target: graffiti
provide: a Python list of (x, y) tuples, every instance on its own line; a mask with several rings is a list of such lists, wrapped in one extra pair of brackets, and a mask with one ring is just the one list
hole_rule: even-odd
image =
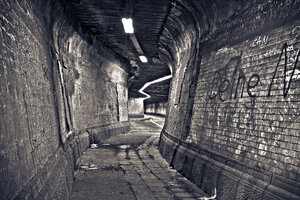
[(297, 26), (294, 28), (293, 29), (291, 32), (291, 37), (295, 38), (294, 39), (293, 38), (292, 43), (299, 41), (300, 37), (300, 26)]
[[(212, 80), (210, 93), (209, 98), (209, 99), (213, 99), (217, 97), (218, 96), (221, 101), (225, 101), (232, 98), (236, 99), (238, 96), (239, 91), (240, 93), (240, 97), (243, 98), (243, 96), (245, 85), (247, 82), (246, 88), (247, 86), (247, 92), (250, 97), (254, 97), (257, 96), (250, 91), (255, 88), (258, 84), (260, 80), (260, 78), (258, 74), (253, 74), (247, 81), (247, 78), (245, 74), (242, 69), (239, 69), (240, 61), (240, 56), (231, 59), (224, 69), (219, 70), (214, 73), (214, 77)], [(233, 73), (230, 79), (226, 78), (222, 78), (222, 74), (226, 74), (229, 65), (233, 60), (237, 60)], [(227, 95), (227, 100), (226, 98)]]
[(269, 96), (271, 95), (272, 87), (273, 83), (279, 67), (280, 63), (280, 62), (282, 59), (284, 53), (284, 76), (283, 80), (284, 78), (283, 96), (286, 97), (289, 91), (293, 76), (294, 76), (295, 71), (297, 67), (299, 57), (300, 53), (299, 49), (297, 55), (297, 56), (295, 61), (293, 69), (291, 72), (291, 76), (287, 84), (287, 62), (288, 64), (287, 50), (288, 46), (286, 42), (282, 48), (280, 56), (275, 69), (271, 82), (269, 86), (268, 95)]
[(225, 53), (232, 54), (238, 54), (237, 50), (233, 49), (235, 48), (230, 48), (224, 47), (220, 49), (219, 49), (216, 54), (217, 55)]
[[(251, 92), (250, 90), (256, 87), (258, 84), (260, 80), (260, 78), (258, 74), (253, 74), (249, 79), (247, 87), (247, 92), (250, 97), (255, 97), (256, 95), (251, 93)], [(252, 79), (255, 78), (256, 80), (254, 84), (252, 86), (251, 82), (252, 84)]]
[[(219, 98), (221, 101), (225, 101), (226, 100), (222, 98), (222, 94), (226, 92), (228, 90), (230, 83), (231, 82), (227, 79), (225, 79), (221, 84), (218, 90)], [(223, 86), (226, 85), (225, 87)]]
[[(287, 119), (286, 121), (285, 116), (283, 113), (280, 109), (275, 109), (272, 107), (267, 107), (267, 105), (266, 104), (266, 108), (262, 109), (262, 121), (266, 122), (267, 125), (268, 123), (268, 132), (283, 132), (283, 129), (287, 128), (288, 124), (287, 123)], [(277, 116), (276, 119), (273, 119), (273, 116)]]
[[(234, 88), (235, 78), (236, 75), (238, 70), (240, 74), (239, 76), (235, 94), (235, 98), (236, 97), (239, 83), (240, 79), (243, 75), (242, 69), (238, 69), (240, 65), (242, 52), (241, 55), (231, 58), (229, 62), (225, 65), (225, 67), (215, 72), (212, 80), (210, 92), (209, 99), (213, 99), (217, 97), (218, 96), (221, 101), (226, 101), (225, 96), (228, 95), (226, 93), (230, 88), (230, 100), (232, 97), (232, 93)], [(227, 76), (230, 67), (233, 67), (234, 69), (233, 73), (230, 79)]]
[(274, 56), (280, 53), (280, 50), (279, 50), (275, 48), (274, 48), (270, 50), (267, 50), (265, 53), (261, 54), (250, 55), (248, 61), (251, 62), (257, 61), (270, 57)]
[(254, 39), (250, 46), (253, 47), (265, 45), (267, 44), (269, 40), (269, 36), (265, 36), (261, 37), (263, 36), (258, 36), (258, 37)]
[[(257, 37), (231, 47), (227, 46), (209, 54), (203, 58), (202, 67), (197, 88), (198, 94), (193, 116), (194, 120), (191, 134), (193, 138), (192, 142), (206, 147), (227, 155), (244, 162), (252, 164), (260, 168), (267, 168), (270, 163), (283, 160), (287, 163), (292, 161), (288, 160), (296, 157), (295, 153), (291, 156), (294, 146), (287, 146), (287, 143), (295, 139), (294, 135), (298, 134), (298, 124), (300, 113), (298, 102), (300, 74), (299, 58), (300, 54), (299, 42), (300, 36), (300, 26), (296, 26), (285, 30), (282, 37), (277, 31), (275, 35)], [(278, 152), (279, 149), (283, 149), (287, 152), (275, 156), (270, 158), (272, 152)], [(269, 159), (266, 163), (260, 161), (260, 158)]]
[(288, 45), (286, 51), (287, 51), (286, 56), (287, 54), (287, 59), (286, 57), (288, 65), (292, 65), (295, 61), (296, 62), (297, 57), (297, 53), (298, 53), (296, 49), (295, 50), (293, 45)]
[[(256, 97), (259, 95), (252, 91), (257, 87), (267, 83), (265, 80), (261, 81), (260, 79), (260, 75), (254, 72), (248, 79), (244, 72), (240, 67), (242, 52), (241, 55), (233, 57), (229, 61), (225, 66), (217, 71), (215, 71), (213, 77), (208, 94), (209, 99), (214, 99), (218, 97), (219, 100), (223, 102), (229, 100), (238, 98), (243, 98), (244, 90), (246, 90), (249, 97)], [(273, 83), (276, 78), (277, 73), (284, 55), (284, 66), (283, 89), (283, 96), (287, 97), (293, 78), (295, 77), (300, 53), (300, 51), (295, 51), (293, 46), (288, 46), (286, 42), (280, 51), (280, 55), (271, 80), (268, 87), (268, 96), (270, 96), (273, 88)], [(292, 70), (288, 70), (288, 66), (292, 65), (293, 63), (294, 65)], [(232, 75), (228, 76), (229, 71), (233, 71)], [(233, 66), (234, 70), (230, 70)], [(289, 75), (289, 81), (288, 78), (288, 73)]]

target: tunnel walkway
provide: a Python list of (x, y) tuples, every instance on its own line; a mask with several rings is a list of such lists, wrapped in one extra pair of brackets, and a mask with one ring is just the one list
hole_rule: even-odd
[(78, 170), (75, 171), (75, 177), (71, 197), (72, 200), (102, 199), (109, 200), (147, 200), (196, 199), (205, 196), (204, 192), (190, 182), (174, 170), (169, 165), (161, 156), (158, 149), (159, 135), (165, 118), (154, 116), (146, 115), (145, 118), (130, 120), (131, 128), (129, 133), (108, 139), (98, 146), (92, 144), (91, 146), (77, 162)]

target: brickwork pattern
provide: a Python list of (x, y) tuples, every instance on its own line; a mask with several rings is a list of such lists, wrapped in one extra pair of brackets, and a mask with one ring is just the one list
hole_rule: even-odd
[(6, 181), (0, 181), (0, 196), (4, 199), (12, 199), (20, 189), (31, 179), (34, 174), (46, 164), (50, 155), (58, 148), (59, 142), (58, 128), (54, 96), (53, 93), (54, 88), (53, 84), (51, 60), (48, 45), (46, 41), (49, 39), (45, 24), (42, 18), (42, 13), (38, 12), (36, 7), (25, 1), (20, 1), (14, 2), (6, 0), (0, 2), (1, 11), (0, 12), (0, 36), (1, 40), (0, 45), (1, 62), (0, 67), (0, 135), (0, 175), (1, 179)]
[(73, 180), (74, 163), (87, 147), (93, 134), (99, 139), (127, 131), (129, 127), (126, 123), (120, 123), (128, 120), (127, 107), (127, 73), (120, 62), (109, 52), (101, 48), (96, 49), (80, 32), (76, 32), (66, 17), (60, 1), (20, 1), (2, 0), (0, 4), (1, 8), (0, 15), (0, 63), (0, 186), (0, 199), (33, 199), (38, 198), (67, 199)]
[(203, 56), (199, 75), (190, 134), (186, 141), (193, 143), (205, 148), (239, 160), (249, 165), (290, 179), (299, 181), (300, 147), (299, 143), (300, 139), (300, 75), (299, 60), (300, 34), (299, 20), (292, 23), (254, 37), (233, 46), (226, 46)]
[(251, 167), (237, 160), (218, 154), (206, 149), (202, 149), (190, 143), (180, 140), (163, 130), (160, 139), (160, 151), (168, 163), (183, 175), (188, 178), (205, 192), (211, 195), (214, 195), (216, 189), (217, 199), (271, 199), (281, 200), (288, 199), (299, 199), (299, 183), (286, 179), (281, 178), (277, 176), (273, 176), (272, 180), (261, 179), (263, 177), (267, 178), (268, 173), (261, 173), (257, 171), (254, 173), (250, 173), (249, 170), (255, 171)]
[[(300, 88), (299, 51), (299, 1), (279, 1), (225, 2), (220, 0), (206, 1), (192, 1), (175, 1), (171, 9), (160, 40), (161, 56), (173, 68), (166, 122), (161, 138), (160, 149), (166, 160), (188, 177), (192, 174), (191, 180), (207, 192), (211, 191), (216, 184), (218, 196), (222, 199), (251, 199), (255, 198), (272, 199), (299, 199), (299, 144), (299, 92)], [(186, 149), (192, 150), (194, 159), (193, 167), (184, 167), (184, 163), (192, 161)], [(172, 142), (164, 142), (164, 135), (168, 135)], [(184, 51), (190, 44), (190, 51)], [(232, 191), (233, 197), (228, 196)]]

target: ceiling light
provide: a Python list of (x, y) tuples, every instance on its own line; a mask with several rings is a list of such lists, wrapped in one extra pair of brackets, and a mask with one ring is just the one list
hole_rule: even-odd
[(141, 61), (141, 62), (146, 63), (148, 62), (147, 58), (144, 56), (139, 56), (139, 57)]
[(122, 18), (123, 28), (124, 26), (125, 33), (134, 33), (133, 22), (131, 18)]

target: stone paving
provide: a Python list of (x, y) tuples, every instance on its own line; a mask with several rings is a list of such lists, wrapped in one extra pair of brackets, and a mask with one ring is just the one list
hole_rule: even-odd
[(128, 134), (120, 135), (116, 137), (108, 139), (98, 146), (92, 145), (77, 162), (78, 170), (75, 171), (75, 178), (71, 198), (73, 200), (92, 200), (96, 199), (115, 200), (167, 200), (180, 199), (184, 200), (197, 199), (204, 199), (205, 193), (170, 167), (168, 163), (161, 156), (158, 149), (159, 135), (164, 119), (160, 117), (150, 116), (145, 117), (147, 118), (131, 121), (131, 130)]

